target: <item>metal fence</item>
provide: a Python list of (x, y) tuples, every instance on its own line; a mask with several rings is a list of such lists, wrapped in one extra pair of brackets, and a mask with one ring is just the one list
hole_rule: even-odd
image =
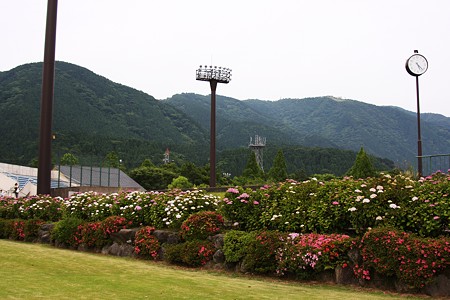
[(450, 154), (438, 154), (436, 155), (429, 155), (419, 156), (423, 159), (422, 160), (423, 175), (426, 176), (430, 175), (438, 171), (440, 171), (446, 173), (450, 170)]

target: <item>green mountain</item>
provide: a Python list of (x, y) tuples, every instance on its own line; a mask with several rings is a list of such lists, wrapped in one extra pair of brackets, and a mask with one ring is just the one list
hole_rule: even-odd
[[(226, 126), (218, 126), (218, 136), (227, 136), (231, 134), (241, 138), (233, 142), (232, 147), (246, 146), (247, 140), (242, 137), (256, 134), (266, 137), (268, 145), (300, 145), (310, 147), (328, 147), (358, 151), (361, 146), (371, 155), (388, 158), (400, 164), (407, 162), (414, 164), (417, 153), (417, 123), (416, 114), (397, 107), (377, 106), (353, 100), (345, 100), (332, 97), (324, 97), (301, 99), (285, 99), (276, 101), (247, 100), (243, 101), (217, 96), (217, 113), (218, 125), (233, 123), (235, 128), (231, 133)], [(435, 114), (422, 114), (421, 122), (422, 132), (423, 154), (427, 155), (448, 153), (450, 148), (450, 118)], [(177, 107), (188, 114), (206, 129), (209, 121), (208, 114), (204, 111), (202, 119), (194, 113), (208, 106), (210, 96), (202, 96), (191, 94), (174, 95), (166, 102)], [(273, 130), (265, 130), (268, 126)], [(181, 101), (186, 105), (181, 105)]]
[[(390, 160), (414, 163), (416, 151), (416, 118), (414, 113), (395, 107), (379, 107), (352, 100), (344, 100), (327, 97), (272, 101), (250, 100), (240, 101), (229, 97), (217, 96), (217, 131), (218, 169), (238, 175), (247, 163), (249, 138), (259, 134), (267, 139), (267, 145), (264, 151), (264, 169), (268, 170), (278, 149), (282, 148), (288, 164), (288, 172), (295, 172), (301, 169), (308, 173), (330, 172), (341, 175), (351, 166), (361, 145), (372, 156), (388, 158), (388, 160), (374, 159), (379, 168), (392, 168)], [(69, 63), (57, 62), (55, 74), (55, 92), (53, 122), (53, 130), (55, 137), (52, 148), (55, 163), (65, 152), (72, 152), (84, 164), (100, 165), (110, 151), (114, 151), (129, 169), (135, 167), (148, 157), (155, 163), (160, 163), (167, 148), (171, 150), (171, 159), (177, 162), (191, 161), (198, 165), (204, 165), (208, 163), (209, 151), (210, 97), (186, 93), (177, 95), (165, 100), (158, 100), (138, 90), (113, 82), (86, 69)], [(42, 72), (42, 63), (31, 63), (0, 73), (0, 134), (2, 141), (0, 148), (0, 161), (26, 165), (38, 157), (38, 144)], [(446, 153), (450, 147), (450, 118), (434, 114), (423, 114), (422, 134), (425, 154)]]
[[(124, 162), (142, 162), (147, 156), (157, 161), (161, 160), (166, 147), (199, 160), (206, 152), (198, 149), (206, 149), (208, 144), (206, 131), (174, 107), (165, 104), (142, 92), (113, 82), (84, 68), (64, 62), (56, 62), (53, 113), (53, 131), (56, 137), (52, 147), (57, 157), (66, 152), (71, 152), (88, 161), (101, 159), (110, 151), (117, 151)], [(34, 63), (20, 66), (9, 71), (0, 73), (0, 132), (3, 144), (0, 148), (0, 156), (2, 161), (25, 164), (37, 156), (39, 128), (42, 69), (42, 63)]]

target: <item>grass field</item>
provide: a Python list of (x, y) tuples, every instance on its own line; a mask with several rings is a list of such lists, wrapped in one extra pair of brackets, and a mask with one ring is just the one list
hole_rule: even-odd
[(429, 297), (418, 297), (404, 296), (335, 285), (308, 284), (266, 279), (251, 279), (244, 276), (197, 270), (182, 269), (158, 263), (127, 258), (123, 258), (58, 249), (48, 245), (34, 244), (0, 240), (0, 299), (321, 299), (423, 299)]

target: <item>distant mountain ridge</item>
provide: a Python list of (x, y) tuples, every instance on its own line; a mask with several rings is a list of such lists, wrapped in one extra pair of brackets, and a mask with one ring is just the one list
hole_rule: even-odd
[[(380, 157), (385, 157), (400, 163), (405, 161), (414, 162), (417, 152), (417, 125), (416, 114), (397, 107), (387, 106), (378, 106), (353, 100), (339, 99), (332, 97), (322, 97), (299, 99), (284, 99), (276, 101), (249, 100), (241, 101), (235, 99), (219, 96), (217, 102), (217, 116), (218, 124), (226, 124), (231, 122), (245, 132), (232, 132), (236, 136), (258, 134), (267, 137), (268, 143), (281, 144), (299, 144), (305, 146), (311, 146), (332, 147), (357, 151), (362, 145), (368, 153)], [(450, 149), (450, 119), (441, 114), (421, 114), (423, 150), (424, 155), (448, 153)], [(209, 103), (209, 96), (203, 96), (192, 94), (183, 94), (174, 96), (166, 101), (184, 111), (205, 128), (209, 121), (208, 114), (203, 113), (201, 119), (195, 112)], [(226, 135), (230, 132), (223, 126), (219, 126), (218, 135)], [(233, 146), (244, 146), (245, 142), (241, 139), (240, 143), (233, 144)], [(269, 126), (273, 131), (263, 129)], [(189, 103), (188, 107), (180, 102)]]
[[(138, 90), (113, 82), (82, 67), (64, 62), (56, 62), (53, 128), (56, 138), (53, 142), (54, 158), (66, 152), (72, 152), (87, 161), (99, 160), (111, 151), (116, 151), (127, 165), (136, 166), (146, 158), (150, 158), (155, 162), (160, 162), (167, 147), (171, 150), (171, 160), (189, 160), (198, 164), (207, 164), (209, 155), (210, 96), (188, 93), (178, 94), (164, 100), (158, 100)], [(257, 134), (267, 138), (267, 153), (275, 153), (277, 148), (296, 149), (304, 147), (316, 147), (358, 151), (362, 145), (370, 155), (390, 159), (399, 163), (415, 163), (417, 139), (416, 114), (397, 107), (377, 106), (357, 101), (328, 97), (297, 99), (283, 99), (278, 101), (242, 100), (217, 95), (217, 147), (220, 159), (221, 153), (227, 155), (238, 149), (248, 149), (249, 138)], [(42, 63), (31, 63), (0, 73), (0, 134), (2, 141), (0, 148), (0, 161), (27, 165), (37, 154), (37, 150), (42, 73)], [(422, 114), (422, 134), (424, 154), (438, 154), (450, 152), (450, 118), (436, 114)], [(298, 160), (293, 149), (291, 154), (285, 153), (286, 157)]]

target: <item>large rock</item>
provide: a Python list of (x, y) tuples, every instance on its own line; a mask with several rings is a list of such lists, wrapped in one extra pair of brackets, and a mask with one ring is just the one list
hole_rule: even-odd
[(353, 271), (353, 267), (348, 266), (344, 268), (342, 267), (336, 267), (335, 270), (335, 282), (338, 284), (357, 284), (358, 280), (355, 276)]
[(435, 280), (430, 284), (429, 284), (424, 288), (423, 288), (422, 292), (433, 297), (442, 297), (446, 296), (449, 297), (450, 295), (450, 269), (447, 270), (446, 270), (441, 274), (437, 275)]
[(122, 229), (118, 232), (113, 233), (112, 232), (110, 236), (113, 242), (120, 244), (129, 244), (133, 242), (134, 242), (135, 236), (137, 231), (141, 229), (139, 228), (133, 228), (131, 229)]
[(51, 232), (53, 229), (55, 225), (53, 224), (42, 224), (38, 231), (38, 236), (37, 241), (38, 243), (49, 244), (51, 243)]
[(155, 230), (153, 233), (153, 234), (158, 240), (160, 244), (165, 244), (163, 243), (172, 244), (177, 244), (181, 242), (181, 239), (179, 233), (174, 231), (168, 230)]
[(217, 264), (223, 264), (225, 261), (225, 256), (222, 250), (220, 249), (219, 249), (214, 253), (213, 258), (213, 262)]
[(106, 254), (111, 255), (125, 257), (136, 257), (136, 255), (134, 251), (134, 247), (130, 244), (126, 244), (114, 242), (112, 245), (104, 247), (102, 250), (102, 254)]
[(224, 240), (225, 234), (216, 234), (216, 235), (208, 237), (208, 241), (209, 239), (214, 245), (216, 249), (222, 249), (224, 245)]

